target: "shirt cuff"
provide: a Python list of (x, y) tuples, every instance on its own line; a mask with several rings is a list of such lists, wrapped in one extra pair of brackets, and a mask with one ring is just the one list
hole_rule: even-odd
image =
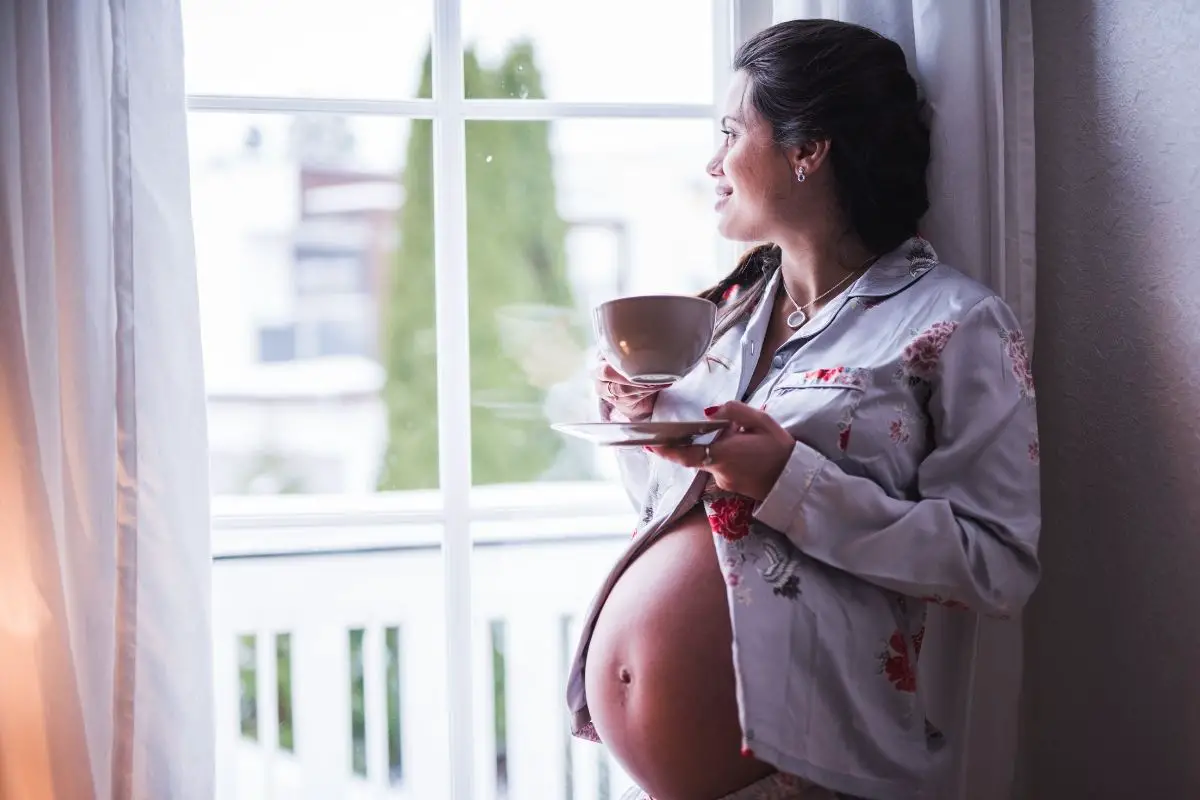
[(794, 528), (800, 513), (801, 507), (814, 481), (827, 462), (825, 457), (807, 445), (797, 441), (785, 466), (771, 490), (754, 511), (755, 519), (777, 531), (786, 532)]

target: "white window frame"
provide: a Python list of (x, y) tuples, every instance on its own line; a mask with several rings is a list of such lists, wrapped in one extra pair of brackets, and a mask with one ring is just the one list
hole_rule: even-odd
[[(472, 485), (471, 462), (466, 170), (465, 125), (472, 120), (643, 119), (718, 119), (730, 78), (729, 67), (737, 44), (771, 23), (772, 0), (713, 0), (713, 103), (702, 104), (576, 102), (518, 99), (465, 99), (464, 94), (461, 0), (426, 0), (434, 3), (433, 99), (394, 100), (188, 95), (188, 110), (291, 114), (311, 112), (433, 119), (434, 211), (439, 477), (439, 491), (386, 493), (366, 498), (216, 498), (214, 504), (214, 551), (243, 555), (277, 550), (278, 533), (286, 532), (290, 548), (311, 552), (330, 545), (310, 533), (317, 526), (338, 526), (338, 548), (393, 543), (396, 529), (441, 527), (448, 694), (450, 800), (474, 800), (471, 604), (473, 543), (487, 536), (488, 523), (517, 519), (533, 523), (568, 519), (591, 529), (614, 521), (614, 490), (603, 485), (565, 485), (552, 492), (530, 492), (526, 500), (501, 499)], [(723, 243), (719, 263), (731, 264), (737, 246)], [(348, 528), (359, 532), (347, 538), (342, 532)]]

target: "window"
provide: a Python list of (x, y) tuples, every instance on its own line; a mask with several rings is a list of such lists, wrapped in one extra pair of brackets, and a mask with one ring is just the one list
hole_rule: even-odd
[(400, 785), (404, 778), (404, 710), (402, 681), (404, 657), (402, 647), (401, 629), (398, 625), (385, 629), (387, 711), (388, 759), (388, 777), (391, 785)]
[(291, 633), (277, 633), (275, 637), (276, 671), (276, 688), (278, 747), (282, 750), (294, 753), (295, 747), (292, 706)]
[(239, 713), (241, 734), (244, 738), (257, 741), (259, 737), (258, 724), (258, 681), (257, 658), (257, 637), (252, 634), (245, 634), (238, 637)]
[(455, 800), (535, 798), (530, 770), (553, 770), (567, 797), (620, 796), (629, 779), (595, 744), (564, 740), (560, 685), (576, 628), (632, 524), (611, 453), (554, 433), (551, 423), (592, 418), (590, 308), (615, 295), (658, 292), (695, 293), (717, 279), (737, 253), (716, 236), (711, 181), (703, 170), (719, 138), (715, 120), (736, 35), (762, 19), (764, 0), (616, 0), (591, 9), (582, 25), (579, 6), (546, 0), (295, 0), (284, 13), (271, 0), (183, 0), (194, 214), (214, 491), (215, 578), (223, 587), (213, 623), (218, 631), (287, 630), (275, 643), (277, 734), (288, 759), (254, 761), (240, 750), (224, 791), (302, 797), (310, 785), (348, 796), (356, 783)]
[(350, 721), (351, 743), (351, 768), (354, 774), (361, 777), (367, 777), (367, 767), (366, 723), (367, 716), (364, 662), (364, 630), (360, 628), (348, 631), (349, 650), (348, 654), (350, 677), (351, 716)]

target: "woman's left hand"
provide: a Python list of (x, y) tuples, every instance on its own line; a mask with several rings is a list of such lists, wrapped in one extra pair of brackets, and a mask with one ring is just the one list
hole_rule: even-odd
[(673, 463), (709, 472), (720, 489), (762, 501), (774, 486), (790, 457), (796, 441), (788, 431), (766, 413), (739, 402), (730, 402), (706, 411), (706, 415), (715, 420), (728, 420), (731, 425), (709, 446), (692, 445), (674, 447), (660, 446), (646, 449)]

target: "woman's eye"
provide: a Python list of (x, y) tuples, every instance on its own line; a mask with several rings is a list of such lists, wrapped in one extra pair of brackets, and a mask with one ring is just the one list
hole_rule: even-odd
[(721, 129), (721, 133), (725, 136), (727, 140), (731, 140), (735, 137), (735, 133), (728, 129)]

